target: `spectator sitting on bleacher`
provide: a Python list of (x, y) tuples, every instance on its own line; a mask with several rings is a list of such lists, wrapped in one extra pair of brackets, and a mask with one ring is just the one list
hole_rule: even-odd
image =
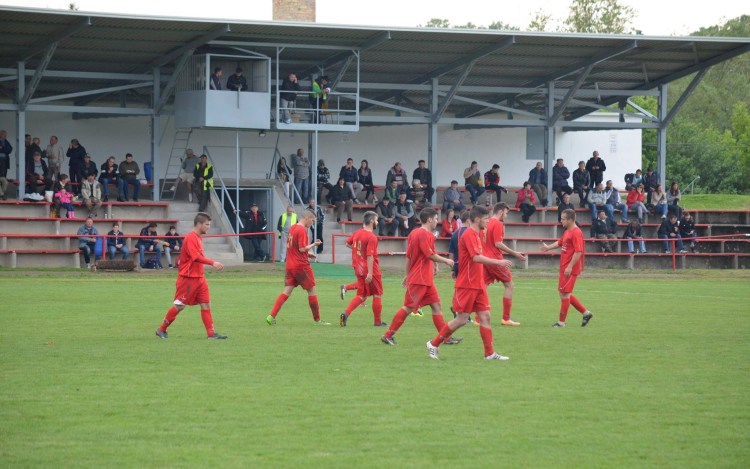
[(108, 234), (107, 243), (108, 256), (109, 260), (114, 260), (116, 252), (121, 252), (123, 255), (123, 260), (127, 260), (130, 252), (125, 243), (124, 234), (119, 229), (119, 222), (113, 222), (112, 229)]
[(336, 208), (336, 218), (337, 222), (340, 222), (344, 211), (346, 209), (348, 221), (352, 221), (353, 215), (353, 198), (350, 191), (345, 187), (345, 181), (343, 177), (340, 177), (336, 186), (334, 186), (331, 192), (331, 202)]
[(622, 200), (619, 192), (613, 185), (613, 181), (607, 180), (605, 192), (607, 199), (607, 204), (614, 214), (614, 210), (621, 210), (621, 219), (622, 223), (629, 223), (627, 215), (628, 209), (627, 205), (622, 203)]
[(196, 158), (193, 149), (186, 149), (185, 159), (182, 160), (181, 167), (181, 171), (170, 190), (171, 192), (176, 192), (178, 185), (183, 181), (187, 182), (188, 194), (188, 201), (193, 202), (193, 189), (194, 177), (193, 173), (194, 169), (198, 163), (198, 159)]
[(59, 181), (55, 183), (54, 194), (54, 209), (52, 209), (50, 214), (52, 218), (61, 217), (61, 209), (65, 208), (67, 212), (67, 218), (75, 218), (74, 206), (71, 204), (74, 194), (70, 192), (69, 179), (66, 174), (61, 174)]
[(625, 184), (626, 182), (625, 190), (629, 192), (634, 189), (643, 182), (643, 178), (641, 169), (638, 169), (634, 174), (630, 173), (625, 175)]
[[(26, 181), (30, 192), (37, 192), (41, 194), (52, 189), (54, 182), (47, 176), (48, 172), (48, 167), (45, 161), (43, 161), (40, 152), (35, 152), (32, 159), (26, 166)], [(38, 184), (38, 182), (42, 182), (43, 184)]]
[(173, 224), (169, 229), (165, 236), (171, 237), (174, 236), (175, 238), (164, 238), (163, 250), (167, 258), (168, 266), (170, 269), (174, 268), (171, 257), (171, 253), (177, 253), (178, 260), (180, 256), (181, 240), (179, 233), (176, 232), (176, 228)]
[(359, 168), (357, 173), (358, 177), (358, 181), (363, 187), (366, 191), (364, 202), (366, 204), (368, 204), (368, 200), (372, 194), (372, 203), (376, 204), (378, 200), (375, 194), (375, 190), (372, 176), (372, 172), (366, 159), (361, 160), (361, 167)]
[(376, 213), (378, 216), (378, 222), (379, 236), (384, 236), (383, 232), (387, 225), (390, 225), (387, 236), (395, 236), (400, 223), (398, 218), (396, 218), (395, 204), (391, 203), (390, 198), (384, 198), (376, 207)]
[(389, 199), (392, 205), (395, 205), (398, 200), (400, 192), (397, 180), (392, 180), (389, 186), (386, 188), (384, 198)]
[(478, 203), (478, 199), (486, 190), (483, 186), (483, 180), (481, 179), (479, 170), (477, 169), (478, 165), (476, 161), (472, 161), (470, 167), (465, 169), (463, 175), (465, 179), (465, 188), (470, 194), (471, 203), (475, 205)]
[(226, 86), (228, 90), (236, 91), (238, 90), (243, 91), (247, 91), (248, 89), (247, 79), (242, 75), (242, 68), (237, 67), (234, 75), (230, 76), (227, 80)]
[(643, 176), (642, 184), (644, 185), (645, 191), (647, 195), (646, 205), (652, 204), (652, 195), (656, 188), (659, 183), (659, 179), (657, 173), (655, 173), (651, 167), (647, 167), (647, 174)]
[(210, 199), (211, 190), (213, 187), (213, 182), (214, 168), (207, 160), (207, 155), (204, 154), (200, 156), (200, 163), (197, 164), (193, 174), (195, 179), (195, 191), (197, 195), (199, 207), (199, 212), (205, 212)]
[(642, 234), (642, 227), (638, 220), (632, 220), (626, 228), (623, 238), (628, 240), (628, 249), (630, 254), (635, 254), (633, 240), (638, 240), (640, 245), (640, 249), (641, 253), (647, 253), (645, 243)]
[(518, 196), (515, 208), (519, 209), (522, 213), (522, 219), (524, 223), (528, 223), (531, 215), (535, 213), (536, 209), (535, 205), (536, 201), (535, 195), (531, 187), (530, 182), (526, 181), (521, 189), (517, 191)]
[(461, 226), (452, 234), (449, 244), (449, 251), (448, 257), (454, 261), (454, 266), (452, 270), (451, 277), (455, 280), (458, 273), (459, 262), (458, 253), (458, 247), (460, 239), (465, 230), (469, 228), (467, 224), (471, 212), (466, 210), (461, 213), (459, 221)]
[(96, 177), (99, 173), (99, 169), (94, 161), (91, 160), (91, 156), (88, 153), (84, 155), (83, 160), (79, 165), (78, 170), (78, 178), (80, 183), (82, 184), (87, 180), (89, 175), (93, 173)]
[(441, 232), (440, 237), (451, 237), (454, 232), (458, 229), (457, 221), (454, 217), (455, 213), (453, 209), (448, 209), (444, 218), (441, 224)]
[(588, 201), (591, 212), (591, 218), (593, 223), (597, 218), (597, 212), (603, 210), (609, 219), (614, 219), (614, 215), (611, 207), (607, 205), (607, 194), (605, 193), (603, 184), (598, 183), (594, 190), (589, 192)]
[(591, 190), (591, 181), (590, 174), (586, 171), (584, 162), (580, 160), (578, 169), (573, 172), (573, 189), (579, 194), (579, 207), (585, 208), (589, 193)]
[(319, 206), (321, 204), (322, 190), (323, 188), (327, 189), (326, 200), (329, 205), (331, 202), (331, 190), (333, 189), (333, 185), (329, 181), (330, 177), (330, 173), (328, 169), (325, 165), (325, 163), (322, 159), (318, 161), (317, 175), (318, 193), (317, 191), (318, 202)]
[(592, 158), (590, 158), (586, 164), (585, 169), (589, 172), (591, 179), (591, 185), (595, 186), (603, 182), (603, 175), (606, 170), (606, 166), (603, 160), (599, 156), (598, 151), (594, 151)]
[(157, 239), (157, 230), (156, 232), (157, 225), (155, 222), (151, 222), (139, 232), (141, 237), (137, 240), (136, 248), (139, 252), (140, 260), (140, 267), (145, 268), (145, 252), (153, 252), (157, 253), (157, 260), (161, 262), (162, 252), (162, 246), (163, 242)]
[(62, 147), (58, 143), (58, 138), (55, 136), (50, 136), (50, 143), (46, 148), (44, 156), (46, 156), (49, 169), (49, 177), (55, 180), (59, 180), (59, 176), (64, 157), (64, 153)]
[[(484, 175), (484, 185), (486, 190), (491, 190), (495, 192), (498, 202), (502, 201), (501, 200), (501, 191), (507, 194), (508, 190), (506, 188), (499, 185), (500, 179), (499, 173), (500, 165), (494, 164), (491, 170), (486, 172)], [(487, 198), (487, 202), (490, 203), (490, 197), (488, 194)]]
[(401, 162), (396, 162), (393, 167), (389, 169), (387, 173), (386, 186), (391, 186), (391, 182), (395, 180), (397, 183), (399, 190), (403, 191), (407, 189), (409, 185), (407, 177), (406, 172), (402, 170)]
[(602, 211), (598, 213), (598, 218), (592, 222), (591, 233), (591, 237), (602, 240), (602, 248), (603, 252), (610, 253), (614, 252), (616, 241), (611, 241), (617, 239), (616, 233), (617, 225), (613, 219), (608, 218), (606, 212)]
[(648, 209), (644, 203), (644, 184), (638, 184), (635, 189), (630, 191), (628, 194), (626, 202), (630, 211), (636, 211), (639, 223), (643, 224), (643, 215), (648, 213)]
[(119, 186), (119, 179), (118, 166), (115, 162), (114, 156), (110, 156), (107, 160), (101, 167), (101, 173), (99, 177), (99, 181), (101, 185), (103, 197), (102, 202), (108, 202), (109, 183)]
[(7, 163), (5, 158), (0, 155), (0, 200), (7, 200), (6, 191), (8, 186), (7, 175)]
[(125, 160), (119, 164), (119, 169), (120, 178), (119, 185), (119, 195), (117, 201), (122, 202), (127, 202), (129, 199), (129, 186), (134, 185), (133, 201), (138, 202), (138, 196), (141, 185), (137, 177), (140, 172), (139, 166), (133, 159), (133, 155), (127, 152)]
[(678, 205), (681, 199), (681, 195), (677, 181), (672, 181), (670, 185), (670, 189), (667, 193), (668, 211), (673, 212), (677, 215), (679, 221), (682, 219), (682, 215), (683, 209)]
[(570, 201), (570, 194), (564, 193), (562, 199), (563, 200), (559, 203), (557, 212), (558, 214), (558, 222), (561, 222), (561, 215), (563, 211), (568, 209), (575, 210), (574, 205)]
[(87, 180), (82, 183), (81, 194), (84, 203), (89, 212), (87, 216), (97, 218), (98, 216), (98, 211), (102, 205), (101, 196), (102, 192), (101, 185), (95, 178), (95, 174), (89, 174)]
[(664, 239), (664, 248), (666, 254), (670, 254), (670, 240), (676, 240), (676, 245), (680, 253), (682, 254), (686, 253), (683, 242), (679, 233), (679, 228), (676, 215), (670, 213), (669, 218), (665, 218), (662, 222), (658, 230), (658, 238)]
[[(234, 210), (234, 213), (238, 215), (244, 222), (244, 233), (261, 233), (266, 231), (267, 225), (264, 213), (259, 211), (258, 203), (252, 203), (250, 211), (242, 211)], [(262, 248), (262, 241), (264, 236), (257, 235), (244, 237), (251, 242), (253, 247), (253, 261), (262, 262), (266, 260), (266, 256)]]
[(426, 168), (426, 164), (424, 160), (419, 160), (418, 164), (418, 168), (415, 169), (413, 173), (413, 180), (418, 179), (420, 183), (421, 188), (424, 190), (426, 198), (431, 201), (435, 191), (432, 181), (432, 174), (430, 169)]
[(666, 219), (669, 207), (667, 201), (667, 197), (666, 192), (663, 191), (661, 184), (657, 184), (657, 185), (654, 191), (651, 195), (651, 200), (653, 204), (653, 208), (656, 214), (661, 214), (661, 219)]
[[(83, 181), (78, 178), (78, 170), (80, 163), (81, 163), (86, 152), (85, 148), (79, 143), (78, 139), (72, 139), (69, 145), (69, 148), (66, 153), (68, 159), (70, 183), (80, 183)], [(73, 186), (73, 192), (77, 194), (81, 192), (79, 186)]]
[[(77, 232), (79, 243), (79, 249), (84, 255), (85, 264), (87, 268), (91, 268), (90, 261), (90, 254), (95, 251), (96, 240), (95, 236), (99, 235), (98, 231), (93, 225), (93, 219), (89, 217), (85, 220), (85, 225), (79, 228)], [(95, 254), (95, 260), (100, 260), (101, 256)]]
[(412, 203), (406, 200), (406, 194), (402, 192), (396, 205), (396, 217), (400, 219), (400, 230), (402, 236), (408, 236), (411, 231), (415, 228), (416, 222), (416, 214), (414, 206)]
[(688, 240), (690, 241), (690, 248), (692, 253), (695, 253), (696, 234), (694, 221), (691, 216), (689, 212), (684, 212), (680, 220), (679, 229), (680, 235), (683, 241), (684, 242)]
[(443, 210), (449, 209), (453, 209), (457, 211), (462, 212), (466, 210), (466, 207), (463, 202), (463, 196), (462, 192), (458, 188), (458, 182), (454, 179), (451, 183), (450, 187), (445, 190), (444, 195)]
[(420, 210), (426, 207), (431, 207), (430, 201), (426, 198), (426, 194), (422, 187), (419, 179), (413, 179), (412, 183), (412, 187), (406, 190), (407, 200), (415, 204), (417, 209)]
[(532, 189), (535, 193), (540, 201), (542, 206), (546, 207), (548, 202), (547, 173), (546, 169), (543, 168), (543, 162), (537, 162), (536, 166), (529, 172), (529, 182), (531, 183)]
[(563, 159), (557, 159), (556, 165), (552, 168), (553, 174), (553, 191), (557, 191), (557, 204), (559, 205), (563, 198), (563, 194), (572, 194), (573, 190), (568, 184), (568, 180), (570, 177), (570, 173), (567, 167), (565, 167)]
[(339, 178), (343, 178), (347, 189), (350, 193), (351, 199), (353, 202), (359, 204), (359, 202), (356, 196), (356, 192), (361, 188), (358, 182), (358, 177), (356, 168), (353, 167), (353, 159), (349, 158), (348, 157), (346, 165), (342, 167), (339, 174)]

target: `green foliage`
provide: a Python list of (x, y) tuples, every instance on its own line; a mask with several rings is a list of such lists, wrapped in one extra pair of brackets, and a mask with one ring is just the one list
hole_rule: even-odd
[(487, 28), (487, 29), (496, 30), (520, 30), (520, 28), (511, 24), (502, 22), (503, 21), (493, 21)]
[(79, 10), (79, 8), (75, 2), (71, 3), (70, 3), (68, 7), (69, 10), (73, 10), (74, 11)]
[(450, 25), (450, 21), (447, 19), (432, 18), (424, 25), (417, 25), (417, 27), (449, 28), (478, 29), (507, 30), (519, 30), (520, 28), (504, 22), (502, 21), (494, 21), (488, 26), (476, 25), (471, 22), (469, 22), (463, 25)]
[(431, 18), (425, 25), (420, 24), (416, 26), (418, 27), (442, 28), (450, 28), (450, 21), (447, 19)]
[(529, 31), (538, 31), (540, 32), (547, 31), (551, 23), (553, 18), (551, 14), (546, 14), (540, 7), (533, 15), (531, 20), (527, 29)]
[(564, 30), (569, 32), (590, 33), (621, 34), (634, 32), (632, 22), (637, 13), (632, 7), (622, 4), (617, 0), (573, 0), (569, 8), (569, 15), (564, 21)]

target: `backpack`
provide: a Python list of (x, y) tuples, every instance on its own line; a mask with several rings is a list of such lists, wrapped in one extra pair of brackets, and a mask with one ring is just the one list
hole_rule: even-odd
[(144, 268), (149, 269), (161, 269), (163, 268), (161, 263), (158, 259), (154, 258), (151, 258), (146, 261)]
[(624, 180), (626, 184), (632, 184), (635, 177), (635, 174), (633, 173), (628, 173), (624, 176)]

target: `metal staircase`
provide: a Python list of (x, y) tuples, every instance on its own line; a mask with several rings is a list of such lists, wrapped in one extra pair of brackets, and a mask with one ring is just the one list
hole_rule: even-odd
[(182, 162), (186, 151), (189, 147), (189, 143), (193, 129), (188, 130), (177, 130), (175, 133), (161, 189), (160, 200), (165, 201), (171, 201), (175, 199), (176, 191), (171, 190), (176, 180), (180, 176)]

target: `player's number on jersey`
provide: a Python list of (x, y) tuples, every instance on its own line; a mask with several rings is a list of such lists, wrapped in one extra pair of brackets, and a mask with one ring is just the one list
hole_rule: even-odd
[(356, 247), (356, 251), (358, 256), (361, 256), (362, 254), (362, 248), (361, 241), (358, 241)]
[(291, 248), (292, 247), (293, 235), (289, 235), (287, 242), (287, 248)]

